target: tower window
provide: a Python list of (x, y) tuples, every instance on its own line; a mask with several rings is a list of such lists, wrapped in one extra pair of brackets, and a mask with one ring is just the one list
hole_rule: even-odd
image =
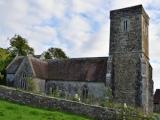
[(124, 18), (122, 21), (122, 25), (121, 23), (122, 27), (122, 31), (124, 32), (128, 32), (129, 30), (129, 19)]
[(124, 30), (125, 32), (128, 31), (128, 21), (126, 20), (124, 20)]

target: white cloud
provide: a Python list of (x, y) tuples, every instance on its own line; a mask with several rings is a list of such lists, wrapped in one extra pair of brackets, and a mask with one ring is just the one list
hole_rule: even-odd
[(57, 42), (57, 33), (54, 28), (47, 26), (36, 26), (32, 28), (32, 31), (28, 31), (28, 34), (26, 36), (29, 40), (30, 45), (38, 51), (37, 53), (41, 54), (42, 52), (51, 46), (53, 46), (55, 42), (56, 44)]
[[(99, 31), (98, 31), (93, 35), (92, 36), (90, 39), (90, 43), (93, 43), (89, 45), (90, 44), (86, 44), (85, 48), (87, 49), (83, 49), (81, 50), (83, 54), (80, 56), (89, 56), (87, 57), (95, 56), (99, 57), (108, 56), (109, 50), (108, 52), (109, 48), (109, 23), (107, 24), (105, 24), (100, 27)], [(88, 54), (89, 53), (91, 54)]]
[(145, 0), (145, 2), (142, 2), (147, 6), (149, 6), (153, 9), (159, 9), (160, 1), (158, 0)]
[[(160, 79), (159, 81), (160, 77), (160, 73), (159, 75), (160, 69), (160, 49), (159, 51), (160, 39), (159, 41), (160, 37), (160, 32), (159, 34), (160, 28), (159, 30), (160, 24), (155, 24), (154, 21), (152, 23), (151, 21), (150, 28), (149, 42), (150, 46), (150, 58), (153, 69), (153, 77), (155, 88), (156, 90), (156, 88), (160, 88)], [(152, 20), (152, 17), (151, 18)]]
[(81, 17), (77, 15), (76, 15), (72, 17), (66, 21), (63, 25), (61, 29), (63, 37), (69, 41), (67, 42), (71, 42), (74, 46), (72, 47), (76, 47), (73, 49), (78, 49), (76, 50), (80, 49), (80, 48), (83, 44), (85, 42), (90, 38), (90, 33), (89, 33), (91, 29), (90, 25), (88, 24), (86, 20)]
[(31, 1), (31, 3), (34, 7), (31, 8), (32, 11), (30, 12), (34, 12), (35, 15), (40, 17), (42, 19), (48, 19), (54, 16), (62, 18), (60, 17), (63, 17), (67, 6), (67, 1), (65, 0), (46, 0), (48, 1), (44, 0), (38, 0), (36, 1)]
[(91, 11), (89, 10), (94, 10), (95, 8), (96, 7), (92, 6), (93, 5), (88, 3), (90, 2), (85, 2), (82, 0), (74, 0), (73, 3), (73, 11), (77, 12), (78, 13), (85, 13)]
[(142, 1), (140, 0), (113, 0), (112, 4), (111, 9), (117, 9), (127, 7), (136, 5), (141, 4), (142, 4)]
[(86, 0), (88, 1), (84, 0), (73, 0), (72, 3), (73, 9), (72, 7), (73, 12), (80, 13), (91, 13), (91, 14), (97, 11), (103, 7), (102, 2), (103, 4), (103, 0)]
[(151, 63), (153, 68), (153, 73), (154, 87), (154, 91), (156, 88), (160, 88), (160, 79), (159, 81), (160, 75), (159, 76), (160, 67), (160, 63), (154, 62)]

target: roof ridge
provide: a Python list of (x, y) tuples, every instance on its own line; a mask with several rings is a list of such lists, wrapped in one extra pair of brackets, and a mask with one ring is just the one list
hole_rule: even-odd
[[(21, 67), (23, 62), (24, 62), (25, 59), (23, 59), (18, 68), (16, 72), (15, 71), (15, 76), (16, 76)], [(25, 57), (24, 56), (24, 58), (25, 58)]]
[(33, 65), (31, 59), (32, 57), (27, 56), (27, 58), (31, 67), (32, 71), (33, 71), (33, 75), (36, 76), (35, 69), (34, 71)]
[(46, 62), (46, 63), (48, 62), (41, 59), (37, 58), (33, 56), (27, 56), (31, 59), (34, 59), (41, 62)]
[(85, 59), (94, 60), (99, 60), (108, 58), (108, 56), (104, 57), (86, 57), (76, 58), (62, 59), (49, 59), (45, 61), (48, 62), (52, 62), (63, 61), (76, 60), (87, 60)]
[(9, 64), (6, 68), (6, 71), (15, 61), (16, 60), (19, 58), (23, 58), (25, 56), (15, 56), (14, 58)]

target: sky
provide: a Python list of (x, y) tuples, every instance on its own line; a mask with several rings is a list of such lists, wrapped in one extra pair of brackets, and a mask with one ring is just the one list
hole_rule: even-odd
[(63, 49), (69, 57), (89, 57), (108, 56), (109, 49), (109, 39), (110, 27), (109, 12), (110, 10), (122, 8), (140, 4), (142, 4), (146, 11), (150, 15), (149, 35), (149, 39), (150, 47), (149, 45), (150, 56), (150, 60), (153, 70), (154, 89), (160, 88), (160, 25), (160, 0), (0, 0), (0, 47), (6, 48), (9, 47), (9, 39), (16, 34), (20, 35), (27, 39), (30, 46), (34, 48), (36, 54), (40, 54), (44, 51), (51, 47), (58, 47)]

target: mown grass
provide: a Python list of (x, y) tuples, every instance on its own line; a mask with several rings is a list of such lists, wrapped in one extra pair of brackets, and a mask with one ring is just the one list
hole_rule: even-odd
[(26, 106), (15, 104), (8, 102), (0, 100), (0, 120), (90, 120), (90, 119), (83, 117), (75, 115), (74, 115), (67, 113), (55, 111), (51, 111), (39, 109)]

